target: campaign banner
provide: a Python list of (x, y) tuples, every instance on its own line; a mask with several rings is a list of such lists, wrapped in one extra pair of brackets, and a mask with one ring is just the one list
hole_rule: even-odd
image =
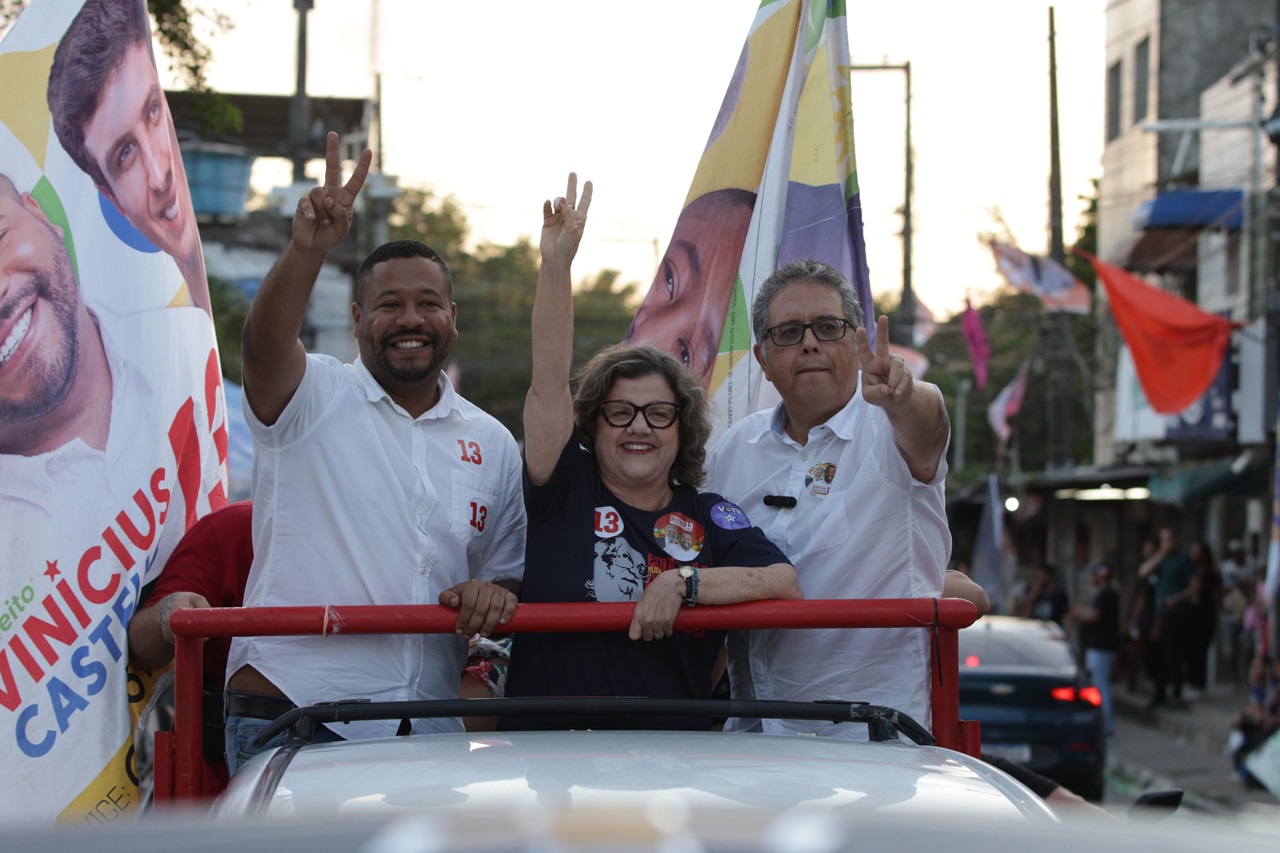
[(689, 367), (710, 392), (716, 434), (770, 400), (761, 393), (762, 372), (753, 357), (750, 307), (758, 286), (779, 266), (809, 256), (839, 269), (857, 290), (873, 338), (875, 325), (866, 260), (854, 147), (846, 9), (843, 0), (765, 0), (758, 8), (681, 213), (653, 283), (635, 317), (626, 339), (663, 348)]
[(0, 44), (0, 304), (0, 540), (5, 543), (0, 612), (0, 743), (4, 758), (3, 794), (6, 820), (98, 825), (135, 815), (140, 801), (132, 738), (132, 719), (148, 700), (149, 673), (129, 671), (126, 628), (144, 587), (158, 575), (181, 536), (197, 518), (225, 503), (227, 430), (218, 355), (198, 231), (170, 114), (157, 76), (150, 25), (143, 0), (33, 0)]

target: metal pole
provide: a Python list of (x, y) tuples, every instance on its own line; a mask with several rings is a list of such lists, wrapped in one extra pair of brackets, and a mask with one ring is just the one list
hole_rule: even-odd
[(905, 75), (905, 176), (903, 218), (903, 272), (902, 293), (899, 311), (899, 329), (894, 338), (902, 345), (912, 345), (915, 321), (915, 300), (913, 286), (912, 251), (913, 223), (912, 208), (913, 186), (913, 160), (911, 122), (911, 66), (908, 60), (902, 65)]
[(174, 796), (181, 801), (200, 798), (202, 776), (201, 767), (203, 720), (203, 701), (202, 668), (204, 638), (200, 635), (184, 634), (175, 631), (175, 717), (188, 723), (181, 727), (175, 726), (176, 758), (173, 776)]
[(305, 181), (306, 150), (310, 128), (309, 104), (306, 91), (307, 41), (307, 15), (313, 5), (313, 0), (293, 0), (298, 15), (296, 83), (295, 92), (292, 97), (290, 111), (290, 153), (293, 165), (293, 181), (298, 184)]
[(1054, 21), (1054, 6), (1049, 8), (1049, 67), (1050, 153), (1049, 206), (1050, 248), (1050, 257), (1059, 263), (1065, 263), (1065, 254), (1063, 234), (1059, 125), (1056, 78), (1056, 51)]
[[(1252, 136), (1252, 166), (1248, 200), (1243, 209), (1242, 236), (1242, 257), (1247, 259), (1246, 308), (1247, 316), (1254, 316), (1254, 306), (1261, 305), (1261, 295), (1265, 287), (1263, 253), (1265, 234), (1263, 226), (1265, 222), (1264, 211), (1259, 209), (1259, 203), (1264, 197), (1262, 192), (1263, 176), (1263, 164), (1264, 88), (1266, 76), (1266, 64), (1259, 61), (1254, 76), (1254, 106)], [(1266, 48), (1264, 44), (1258, 48), (1265, 55)]]
[[(1047, 393), (1048, 423), (1048, 456), (1046, 468), (1062, 470), (1073, 467), (1074, 423), (1072, 408), (1073, 393), (1067, 382), (1071, 372), (1068, 340), (1069, 332), (1064, 315), (1060, 312), (1049, 314), (1042, 326), (1043, 339), (1048, 350), (1049, 378)], [(1056, 74), (1056, 37), (1053, 6), (1049, 10), (1049, 82), (1050, 144), (1049, 223), (1050, 237), (1049, 258), (1065, 266), (1065, 252), (1063, 232), (1059, 126)]]
[[(200, 793), (201, 683), (201, 638), (241, 636), (327, 636), (369, 634), (453, 633), (458, 611), (437, 605), (288, 606), (284, 607), (178, 609), (172, 614), (171, 625), (176, 638), (176, 715), (175, 800), (197, 799)], [(975, 606), (964, 599), (913, 599), (775, 600), (682, 609), (675, 621), (676, 630), (708, 630), (778, 628), (869, 628), (916, 627), (930, 632), (939, 653), (933, 664), (931, 700), (934, 734), (941, 746), (956, 749), (962, 746), (962, 730), (959, 723), (958, 652), (957, 631), (974, 623), (979, 615)], [(555, 604), (523, 603), (504, 629), (514, 632), (574, 632), (625, 631), (632, 620), (635, 604), (580, 602)]]
[(971, 381), (966, 377), (962, 377), (954, 384), (957, 390), (956, 415), (956, 444), (953, 458), (956, 471), (964, 470), (966, 463), (967, 399), (972, 387)]

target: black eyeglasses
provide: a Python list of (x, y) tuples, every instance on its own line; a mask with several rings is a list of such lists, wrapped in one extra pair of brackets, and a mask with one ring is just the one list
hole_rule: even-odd
[(616, 428), (625, 428), (630, 426), (638, 413), (642, 413), (645, 421), (651, 429), (667, 429), (674, 423), (679, 413), (679, 406), (674, 403), (658, 401), (639, 406), (625, 400), (605, 400), (598, 409), (608, 424)]
[(810, 323), (789, 322), (777, 325), (766, 330), (766, 334), (775, 345), (785, 347), (797, 345), (802, 341), (806, 329), (812, 330), (816, 340), (826, 342), (840, 340), (845, 336), (847, 329), (853, 325), (848, 319), (823, 319)]

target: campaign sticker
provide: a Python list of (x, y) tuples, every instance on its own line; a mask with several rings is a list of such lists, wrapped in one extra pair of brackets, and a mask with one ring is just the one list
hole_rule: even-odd
[(822, 497), (829, 493), (838, 468), (835, 463), (820, 463), (809, 469), (805, 478), (805, 483), (811, 494), (817, 497)]
[(687, 562), (697, 558), (702, 548), (705, 536), (702, 526), (697, 522), (681, 513), (669, 513), (658, 519), (655, 525), (654, 536), (665, 552), (680, 561)]
[(751, 524), (746, 513), (739, 506), (727, 501), (721, 501), (713, 506), (710, 512), (713, 522), (722, 529), (733, 530), (749, 528)]
[(597, 537), (603, 539), (613, 538), (621, 534), (624, 529), (622, 517), (616, 508), (607, 505), (596, 507), (594, 515), (594, 530)]

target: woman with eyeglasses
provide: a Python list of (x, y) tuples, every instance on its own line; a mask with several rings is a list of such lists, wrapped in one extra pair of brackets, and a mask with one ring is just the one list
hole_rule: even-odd
[[(533, 375), (525, 406), (525, 494), (529, 523), (522, 602), (637, 602), (628, 633), (523, 633), (515, 639), (507, 686), (507, 696), (627, 696), (657, 698), (710, 698), (724, 632), (675, 632), (673, 625), (680, 608), (763, 599), (802, 598), (793, 566), (737, 506), (718, 495), (698, 492), (710, 429), (705, 392), (693, 375), (668, 354), (647, 345), (616, 345), (599, 352), (577, 372), (577, 394), (570, 391), (573, 317), (570, 269), (586, 220), (592, 190), (589, 181), (576, 204), (576, 175), (570, 174), (565, 197), (544, 203), (540, 269), (533, 311)], [(696, 717), (530, 717), (500, 722), (503, 728), (710, 728), (711, 719)]]

